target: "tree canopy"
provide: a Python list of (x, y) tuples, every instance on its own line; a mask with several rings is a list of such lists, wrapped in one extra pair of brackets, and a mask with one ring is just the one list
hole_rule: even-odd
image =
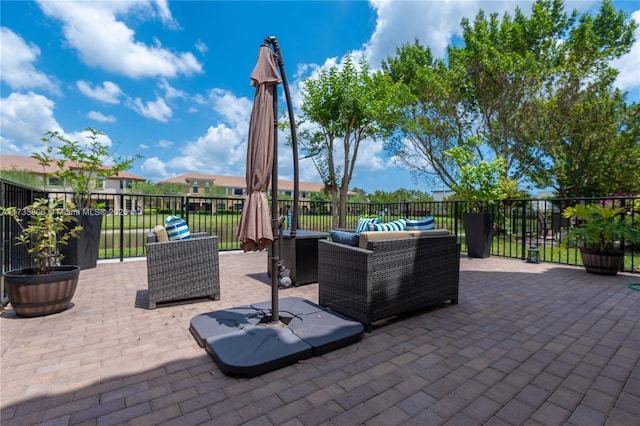
[(528, 16), (517, 7), (513, 16), (478, 13), (473, 21), (462, 19), (463, 46), (449, 46), (446, 60), (433, 58), (431, 50), (417, 41), (399, 47), (395, 55), (383, 61), (383, 69), (392, 80), (401, 84), (408, 100), (399, 119), (396, 136), (387, 142), (386, 147), (403, 167), (452, 188), (459, 184), (460, 166), (446, 153), (456, 147), (469, 147), (468, 139), (476, 139), (482, 143), (470, 145), (478, 159), (490, 163), (499, 157), (505, 162), (504, 177), (523, 183), (531, 183), (541, 188), (552, 187), (562, 196), (587, 196), (640, 191), (640, 158), (638, 136), (638, 104), (626, 105), (626, 95), (614, 87), (617, 72), (609, 63), (627, 52), (635, 41), (634, 34), (637, 24), (615, 9), (609, 0), (603, 1), (597, 13), (580, 15), (575, 11), (567, 13), (562, 0), (537, 0)]
[(396, 86), (387, 75), (381, 72), (372, 72), (367, 61), (363, 58), (356, 64), (349, 53), (341, 67), (335, 66), (321, 70), (316, 78), (310, 78), (305, 82), (302, 93), (301, 117), (303, 129), (299, 133), (299, 141), (305, 154), (312, 159), (325, 185), (325, 190), (332, 202), (333, 221), (335, 227), (345, 227), (347, 194), (362, 142), (366, 139), (375, 140), (388, 133), (396, 113), (395, 108), (399, 103)]

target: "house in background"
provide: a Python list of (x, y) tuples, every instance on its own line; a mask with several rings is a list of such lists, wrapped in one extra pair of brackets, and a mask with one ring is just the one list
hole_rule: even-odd
[[(52, 193), (66, 193), (71, 192), (74, 190), (52, 174), (61, 170), (54, 162), (44, 168), (40, 165), (36, 159), (29, 156), (0, 155), (0, 171), (3, 177), (11, 174), (11, 172), (25, 172), (29, 177), (31, 186), (35, 188), (46, 188), (46, 191)], [(120, 211), (134, 211), (143, 206), (123, 205), (119, 205), (119, 197), (113, 197), (113, 195), (120, 194), (124, 194), (127, 190), (131, 188), (134, 182), (145, 182), (144, 178), (128, 172), (124, 171), (117, 175), (104, 179), (100, 178), (96, 178), (96, 188), (92, 191), (94, 200), (105, 201), (109, 204), (105, 208)], [(111, 195), (110, 197), (100, 197), (100, 195)], [(127, 199), (125, 203), (131, 203), (131, 199)]]
[[(190, 211), (202, 211), (211, 208), (213, 212), (221, 210), (240, 210), (247, 191), (246, 181), (245, 177), (218, 175), (199, 173), (188, 173), (163, 180), (157, 183), (171, 183), (183, 185), (185, 189), (184, 193), (190, 197)], [(299, 182), (299, 197), (300, 207), (303, 214), (311, 208), (311, 194), (323, 191), (324, 183)], [(288, 199), (293, 200), (294, 181), (278, 180), (278, 193), (281, 201)], [(220, 197), (214, 207), (198, 201), (196, 197)]]

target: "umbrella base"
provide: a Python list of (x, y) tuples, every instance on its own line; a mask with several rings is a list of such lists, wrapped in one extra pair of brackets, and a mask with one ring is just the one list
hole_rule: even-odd
[(268, 323), (271, 313), (270, 302), (262, 302), (198, 315), (191, 320), (190, 331), (200, 346), (205, 348), (224, 374), (229, 375), (251, 377), (263, 374), (311, 357), (320, 355), (357, 342), (362, 339), (364, 331), (362, 324), (301, 298), (292, 297), (279, 300), (281, 322), (276, 324)]

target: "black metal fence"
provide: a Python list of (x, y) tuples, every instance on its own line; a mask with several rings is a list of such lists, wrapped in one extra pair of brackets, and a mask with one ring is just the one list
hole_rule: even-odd
[[(239, 250), (239, 243), (235, 235), (244, 201), (238, 198), (193, 196), (128, 194), (94, 194), (92, 200), (103, 203), (104, 213), (98, 259), (120, 259), (145, 256), (147, 235), (156, 225), (163, 224), (168, 215), (182, 216), (187, 222), (192, 232), (204, 232), (218, 236), (220, 250)], [(578, 203), (610, 201), (627, 208), (636, 223), (640, 223), (640, 197), (617, 197), (612, 198), (572, 199), (528, 199), (508, 200), (489, 206), (494, 215), (494, 233), (491, 254), (496, 256), (526, 259), (531, 246), (537, 247), (541, 261), (581, 266), (579, 251), (561, 245), (570, 224), (561, 214), (564, 207)], [(466, 252), (462, 217), (465, 203), (456, 201), (428, 202), (368, 203), (347, 203), (347, 228), (354, 229), (360, 217), (376, 215), (387, 221), (402, 218), (417, 218), (428, 215), (433, 216), (436, 228), (446, 228), (460, 239), (463, 252)], [(301, 202), (297, 228), (318, 231), (329, 231), (332, 227), (331, 202)], [(27, 261), (24, 249), (16, 247), (11, 243), (18, 228), (6, 217), (2, 217), (2, 270), (20, 267)], [(2, 188), (2, 206), (26, 206), (35, 197), (42, 196), (42, 192), (1, 180)], [(640, 273), (640, 246), (629, 246), (624, 271)], [(290, 213), (292, 200), (282, 200), (279, 207), (281, 214), (286, 217)], [(71, 199), (72, 193), (56, 194)]]

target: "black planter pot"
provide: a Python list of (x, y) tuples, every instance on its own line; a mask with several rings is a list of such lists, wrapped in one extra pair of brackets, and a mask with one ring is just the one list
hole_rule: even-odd
[(624, 251), (606, 251), (606, 252), (594, 250), (581, 249), (580, 251), (582, 262), (587, 272), (603, 275), (616, 275), (621, 269), (624, 262)]
[(463, 222), (465, 231), (468, 256), (474, 258), (486, 258), (490, 256), (491, 247), (493, 235), (493, 213), (465, 213), (463, 216)]
[(7, 295), (16, 315), (24, 317), (37, 317), (60, 312), (68, 308), (75, 292), (80, 271), (79, 266), (58, 266), (49, 274), (36, 274), (33, 269), (18, 269), (4, 272), (4, 282)]
[(63, 246), (60, 250), (64, 257), (61, 264), (68, 265), (76, 265), (83, 269), (95, 268), (97, 264), (98, 255), (103, 215), (99, 210), (85, 209), (77, 216), (78, 220), (77, 224), (83, 227), (78, 238), (70, 238), (67, 245)]

